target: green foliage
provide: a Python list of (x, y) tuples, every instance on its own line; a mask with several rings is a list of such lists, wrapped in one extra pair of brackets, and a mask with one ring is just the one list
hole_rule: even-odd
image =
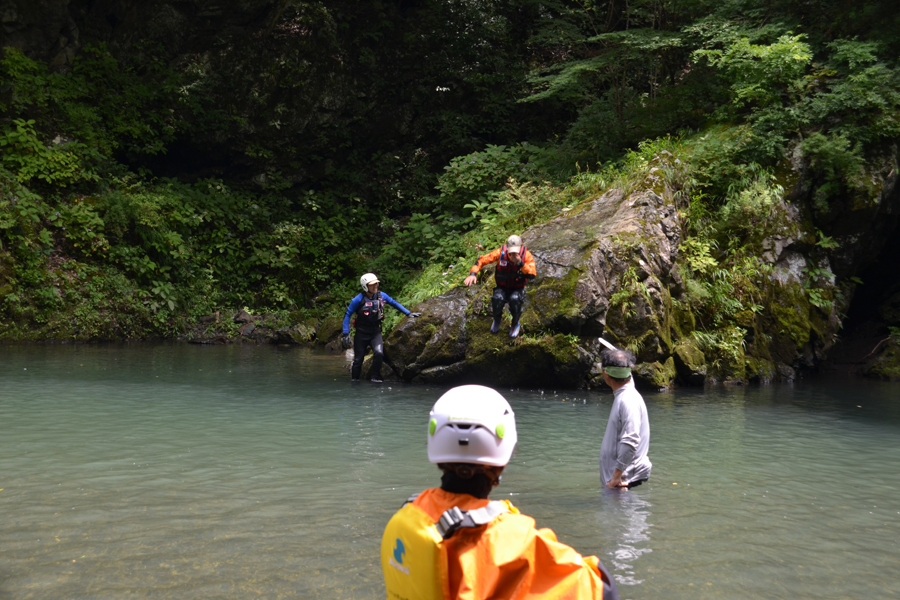
[[(30, 120), (41, 131), (49, 132), (65, 141), (55, 143), (59, 148), (45, 158), (55, 157), (56, 162), (66, 166), (84, 162), (95, 163), (120, 151), (143, 155), (154, 155), (164, 151), (166, 143), (174, 139), (179, 125), (166, 103), (174, 96), (177, 85), (177, 76), (167, 69), (160, 55), (161, 49), (152, 49), (140, 74), (116, 61), (105, 46), (89, 46), (80, 50), (70, 74), (50, 73), (45, 65), (28, 59), (19, 49), (6, 48), (0, 66), (0, 78), (11, 85), (12, 93), (8, 101), (0, 102), (0, 113), (36, 115)], [(34, 149), (32, 130), (19, 143)]]
[(679, 248), (682, 258), (691, 270), (696, 273), (701, 275), (705, 275), (709, 274), (718, 266), (718, 262), (711, 256), (711, 242), (695, 237), (691, 237), (684, 240)]
[[(493, 200), (502, 192), (504, 184), (510, 179), (516, 179), (522, 181), (539, 182), (551, 176), (554, 169), (554, 153), (552, 149), (543, 148), (527, 143), (523, 143), (512, 147), (488, 145), (484, 150), (467, 155), (455, 158), (445, 168), (445, 173), (439, 178), (436, 188), (441, 194), (440, 203), (445, 208), (472, 208), (474, 213)], [(478, 219), (473, 213), (472, 219)]]
[(831, 311), (833, 304), (832, 299), (834, 294), (832, 285), (821, 285), (827, 282), (833, 284), (833, 274), (828, 268), (813, 266), (808, 266), (803, 269), (804, 278), (803, 287), (811, 304), (821, 309), (827, 313)]
[(719, 31), (710, 43), (724, 43), (724, 49), (700, 49), (693, 52), (693, 60), (705, 59), (724, 74), (730, 85), (731, 106), (738, 110), (750, 106), (762, 108), (781, 103), (782, 94), (802, 75), (812, 60), (811, 46), (802, 41), (803, 35), (782, 35), (772, 44), (753, 44), (747, 36), (729, 40), (733, 32), (726, 28)]
[(727, 326), (714, 332), (696, 331), (692, 332), (691, 338), (700, 350), (705, 354), (712, 357), (712, 363), (716, 368), (721, 368), (742, 363), (744, 352), (746, 330), (736, 326)]
[[(634, 267), (630, 267), (619, 277), (619, 289), (609, 297), (609, 301), (610, 307), (618, 306), (623, 316), (627, 318), (633, 317), (635, 313), (635, 303), (634, 298), (639, 297), (649, 304), (650, 300), (649, 291), (645, 283), (639, 279)], [(639, 347), (632, 350), (638, 351)]]
[(784, 189), (775, 182), (775, 175), (752, 164), (751, 176), (746, 179), (733, 182), (720, 213), (722, 219), (726, 228), (734, 230), (743, 230), (749, 233), (765, 231), (767, 222), (777, 217), (777, 207), (781, 204), (784, 193)]
[(864, 190), (866, 185), (861, 142), (853, 143), (841, 133), (826, 136), (819, 132), (815, 132), (802, 141), (801, 148), (810, 161), (810, 166), (824, 177), (824, 184), (818, 189), (816, 194), (817, 206), (820, 210), (827, 210), (827, 200), (846, 187)]
[(441, 208), (429, 213), (415, 212), (387, 246), (379, 258), (378, 266), (399, 265), (422, 266), (433, 260), (445, 265), (454, 258), (469, 253), (468, 248), (493, 244), (497, 231), (502, 229), (519, 230), (549, 217), (561, 209), (559, 191), (540, 179), (554, 170), (552, 150), (524, 144), (515, 147), (489, 146), (483, 151), (453, 159), (436, 185), (441, 196), (433, 199)]
[(65, 143), (56, 141), (48, 145), (40, 141), (34, 129), (35, 120), (13, 119), (14, 129), (0, 133), (0, 147), (3, 153), (1, 160), (4, 167), (16, 173), (16, 177), (19, 182), (26, 183), (32, 179), (40, 179), (50, 184), (66, 185), (79, 181), (95, 181), (100, 178), (93, 169), (84, 164), (85, 159), (90, 155), (97, 159), (98, 154), (89, 152), (86, 146), (78, 142)]

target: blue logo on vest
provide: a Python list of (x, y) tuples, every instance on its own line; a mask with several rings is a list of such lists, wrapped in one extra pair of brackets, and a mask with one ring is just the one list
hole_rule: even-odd
[(398, 538), (397, 538), (395, 547), (393, 551), (393, 556), (396, 562), (401, 565), (403, 564), (403, 556), (405, 552), (405, 547), (402, 541)]

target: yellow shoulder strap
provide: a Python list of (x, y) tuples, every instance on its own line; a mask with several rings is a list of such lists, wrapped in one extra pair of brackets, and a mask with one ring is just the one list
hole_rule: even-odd
[(441, 600), (443, 596), (442, 592), (440, 568), (440, 546), (442, 539), (434, 523), (424, 511), (410, 503), (401, 508), (390, 520), (384, 532), (381, 548), (381, 561), (388, 600)]

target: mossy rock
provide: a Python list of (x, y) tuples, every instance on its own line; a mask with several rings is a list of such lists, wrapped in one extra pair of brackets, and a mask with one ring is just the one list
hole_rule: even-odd
[(440, 319), (436, 316), (425, 313), (413, 326), (405, 327), (401, 326), (394, 328), (386, 341), (386, 353), (390, 361), (401, 373), (405, 370), (403, 366), (415, 364), (437, 332), (440, 324)]
[(879, 313), (882, 319), (887, 325), (900, 326), (900, 291), (890, 296), (887, 300), (883, 302), (879, 308)]
[(321, 323), (316, 330), (315, 335), (317, 345), (325, 345), (339, 337), (342, 332), (343, 319), (339, 317), (330, 317)]
[(563, 278), (544, 278), (534, 290), (527, 292), (527, 299), (521, 322), (533, 330), (556, 330), (565, 333), (579, 333), (585, 321), (582, 311), (583, 304), (576, 298), (575, 293), (580, 277), (579, 271), (573, 268)]
[(407, 380), (414, 379), (421, 371), (434, 367), (451, 365), (464, 359), (466, 352), (466, 328), (470, 322), (490, 322), (490, 317), (476, 317), (467, 323), (466, 317), (476, 303), (476, 299), (484, 297), (485, 292), (479, 288), (474, 289), (459, 287), (437, 297), (432, 298), (416, 306), (414, 311), (422, 313), (418, 319), (403, 319), (385, 339), (385, 360), (399, 376)]
[(900, 381), (900, 344), (895, 339), (891, 339), (886, 345), (885, 349), (865, 367), (863, 373), (868, 377), (888, 380), (893, 381)]
[(753, 328), (755, 321), (755, 313), (750, 310), (743, 310), (736, 313), (734, 317), (734, 322), (739, 326), (744, 328), (749, 329)]
[[(373, 353), (369, 350), (363, 362), (361, 370), (361, 379), (366, 380), (370, 379), (372, 375), (371, 371), (374, 357)], [(396, 381), (401, 379), (386, 361), (382, 363), (381, 375), (381, 379), (387, 381)]]
[(678, 380), (682, 384), (693, 386), (703, 386), (706, 382), (707, 371), (706, 358), (703, 352), (693, 344), (689, 342), (681, 342), (675, 348), (673, 352), (673, 357)]
[(777, 362), (788, 364), (794, 363), (800, 351), (809, 343), (812, 326), (810, 315), (810, 304), (801, 286), (797, 283), (792, 282), (782, 285), (776, 284), (771, 291), (770, 299), (762, 325), (764, 330), (771, 335), (770, 348), (772, 357)]
[(738, 347), (736, 355), (719, 353), (712, 356), (707, 356), (707, 383), (730, 384), (742, 384), (747, 382), (747, 374), (746, 357), (743, 347)]
[[(276, 341), (280, 343), (284, 342), (302, 345), (308, 344), (314, 340), (316, 336), (316, 330), (314, 326), (305, 323), (301, 323), (292, 327), (280, 330), (276, 332)], [(289, 336), (290, 342), (286, 341)]]
[(502, 334), (490, 334), (488, 324), (483, 328), (469, 323), (469, 335), (464, 370), (467, 380), (479, 382), (492, 382), (497, 385), (518, 385), (540, 387), (552, 386), (573, 388), (583, 386), (592, 360), (587, 353), (578, 349), (566, 336), (559, 334), (536, 339), (524, 338), (513, 340)]
[(676, 375), (675, 363), (673, 357), (670, 357), (663, 362), (656, 361), (651, 363), (641, 363), (635, 366), (632, 371), (637, 386), (643, 388), (651, 388), (660, 391), (671, 389), (673, 387)]
[(679, 338), (688, 337), (696, 328), (696, 319), (694, 315), (687, 306), (683, 304), (679, 304), (672, 307), (672, 324), (675, 335)]
[(662, 343), (660, 348), (667, 354), (671, 354), (674, 347), (673, 338), (673, 334), (676, 328), (675, 323), (673, 302), (668, 289), (661, 286), (658, 293), (660, 301), (660, 307), (658, 319), (660, 326), (657, 332)]
[(745, 358), (745, 376), (750, 383), (768, 384), (774, 381), (778, 378), (778, 371), (775, 364), (771, 361), (761, 358), (750, 356)]

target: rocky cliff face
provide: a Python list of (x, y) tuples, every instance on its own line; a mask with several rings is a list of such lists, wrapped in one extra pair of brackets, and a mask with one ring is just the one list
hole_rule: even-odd
[[(777, 202), (768, 221), (753, 236), (766, 268), (752, 308), (736, 314), (737, 325), (724, 328), (715, 339), (701, 332), (683, 276), (685, 267), (678, 251), (682, 236), (678, 212), (672, 202), (656, 192), (652, 175), (633, 191), (611, 190), (574, 212), (528, 229), (521, 234), (536, 258), (539, 276), (530, 285), (523, 315), (524, 335), (515, 340), (489, 332), (492, 279), (488, 271), (474, 288), (458, 288), (415, 307), (424, 316), (401, 323), (386, 340), (386, 361), (400, 378), (411, 381), (451, 383), (469, 380), (508, 385), (580, 387), (599, 384), (597, 335), (634, 351), (639, 361), (635, 377), (647, 387), (790, 380), (822, 363), (835, 342), (856, 284), (836, 277), (833, 263), (849, 278), (876, 257), (895, 230), (899, 201), (895, 173), (884, 173), (878, 199), (863, 206), (843, 207), (845, 218), (858, 226), (830, 252), (817, 242), (816, 223), (798, 195), (805, 191), (800, 183), (794, 193), (795, 203)], [(866, 239), (858, 248), (854, 239)]]
[[(530, 286), (522, 319), (524, 334), (513, 341), (504, 333), (490, 334), (490, 297), (494, 280), (487, 269), (480, 284), (469, 289), (460, 287), (416, 307), (424, 316), (401, 323), (386, 340), (386, 360), (401, 379), (432, 382), (479, 381), (503, 384), (576, 387), (586, 385), (599, 375), (594, 365), (600, 346), (596, 338), (602, 335), (615, 343), (638, 341), (640, 359), (646, 364), (672, 364), (671, 290), (680, 291), (680, 280), (674, 269), (680, 233), (675, 217), (675, 208), (653, 192), (639, 192), (628, 195), (614, 189), (585, 206), (578, 214), (558, 218), (525, 231), (523, 237), (536, 258), (539, 275)], [(611, 310), (610, 298), (632, 299), (627, 310)]]

